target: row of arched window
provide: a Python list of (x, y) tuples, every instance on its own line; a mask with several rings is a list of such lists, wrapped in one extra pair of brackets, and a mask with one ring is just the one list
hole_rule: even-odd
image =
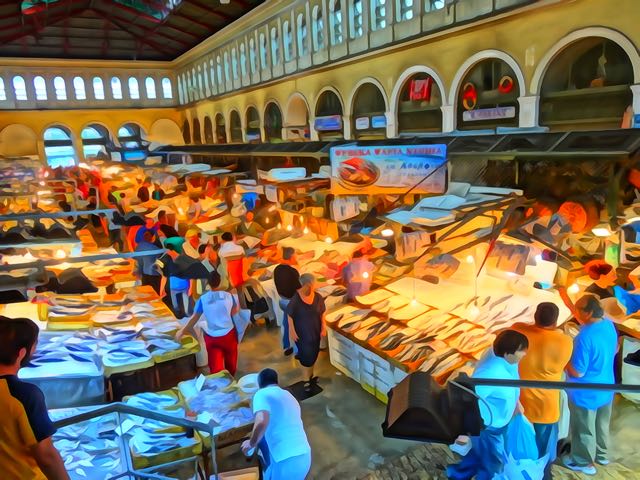
[[(129, 99), (134, 100), (139, 100), (143, 98), (150, 100), (173, 98), (172, 83), (169, 77), (165, 77), (160, 80), (159, 90), (157, 89), (156, 80), (152, 77), (146, 77), (142, 82), (137, 78), (133, 76), (123, 80), (116, 76), (111, 77), (106, 86), (102, 77), (96, 76), (89, 81), (91, 89), (89, 90), (84, 78), (80, 76), (73, 77), (67, 86), (67, 80), (61, 76), (54, 77), (50, 85), (45, 77), (39, 75), (27, 80), (22, 75), (16, 75), (11, 78), (10, 85), (6, 85), (4, 79), (0, 76), (0, 101), (6, 100), (10, 97), (8, 88), (12, 89), (13, 96), (17, 102), (32, 100), (40, 101), (55, 100), (60, 101), (75, 100), (80, 101), (89, 100), (104, 100), (108, 99), (119, 100)], [(32, 82), (33, 90), (28, 88), (27, 81)], [(125, 80), (127, 88), (125, 93), (123, 86)]]
[[(195, 66), (179, 75), (178, 82), (179, 102), (183, 104), (203, 99), (228, 90), (226, 82), (237, 82), (248, 75), (254, 76), (258, 71), (278, 66), (291, 61), (298, 57), (302, 57), (345, 42), (347, 34), (349, 39), (354, 40), (364, 36), (364, 0), (348, 0), (348, 25), (345, 25), (341, 0), (331, 0), (329, 4), (327, 30), (329, 39), (325, 39), (325, 19), (322, 5), (315, 5), (311, 11), (311, 29), (307, 25), (306, 13), (301, 12), (295, 18), (295, 24), (289, 19), (283, 21), (281, 33), (277, 24), (267, 29), (261, 29), (258, 35), (240, 43), (239, 47), (234, 46), (212, 56), (199, 65)], [(370, 30), (375, 31), (384, 29), (388, 26), (387, 15), (388, 0), (370, 0), (368, 4), (370, 8)], [(414, 0), (396, 0), (396, 21), (401, 22), (414, 19)], [(424, 11), (429, 12), (444, 8), (446, 0), (425, 0)]]
[[(140, 160), (145, 158), (146, 154), (145, 145), (145, 132), (140, 126), (134, 123), (128, 123), (121, 126), (118, 130), (117, 138), (119, 146), (114, 143), (109, 132), (104, 126), (97, 124), (88, 125), (81, 132), (80, 137), (82, 144), (82, 152), (85, 159), (96, 157), (112, 158), (112, 152), (118, 150), (120, 154), (120, 158), (124, 160)], [(54, 168), (72, 166), (77, 163), (77, 154), (72, 133), (67, 127), (60, 125), (54, 125), (45, 130), (43, 136), (45, 156), (48, 165)]]

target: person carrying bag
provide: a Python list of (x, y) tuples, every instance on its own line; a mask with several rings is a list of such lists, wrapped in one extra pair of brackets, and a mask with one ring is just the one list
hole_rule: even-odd
[(211, 290), (202, 295), (195, 306), (194, 313), (185, 326), (177, 332), (176, 339), (180, 340), (187, 331), (195, 336), (194, 327), (204, 315), (202, 327), (205, 346), (207, 353), (210, 373), (216, 373), (226, 369), (233, 376), (237, 371), (238, 343), (243, 336), (247, 327), (245, 320), (246, 314), (241, 313), (237, 301), (231, 293), (220, 289), (221, 278), (217, 272), (212, 272), (209, 279), (209, 285)]

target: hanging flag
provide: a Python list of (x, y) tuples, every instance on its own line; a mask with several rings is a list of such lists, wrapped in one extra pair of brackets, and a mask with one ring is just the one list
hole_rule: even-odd
[(425, 79), (417, 79), (411, 80), (410, 85), (410, 100), (413, 101), (417, 100), (422, 101), (430, 101), (431, 97), (431, 91), (433, 83), (432, 77), (429, 77)]

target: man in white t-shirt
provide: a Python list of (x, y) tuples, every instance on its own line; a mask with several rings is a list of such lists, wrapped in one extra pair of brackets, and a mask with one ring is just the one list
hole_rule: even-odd
[(301, 417), (301, 410), (298, 402), (288, 391), (278, 387), (278, 377), (277, 372), (271, 369), (264, 369), (259, 373), (258, 380), (259, 389), (253, 399), (253, 410), (255, 418), (253, 431), (251, 437), (242, 444), (242, 452), (248, 456), (259, 444), (263, 460), (263, 475), (265, 480), (304, 480), (308, 475), (311, 465), (311, 449), (306, 435)]
[(245, 249), (234, 241), (233, 236), (230, 232), (224, 232), (221, 237), (222, 242), (219, 248), (218, 252), (219, 258), (224, 258), (234, 256), (241, 256), (245, 254)]

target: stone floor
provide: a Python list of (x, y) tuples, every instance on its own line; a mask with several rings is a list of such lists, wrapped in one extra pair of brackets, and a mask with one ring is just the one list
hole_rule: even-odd
[[(313, 463), (309, 480), (438, 480), (446, 478), (443, 471), (445, 466), (457, 460), (445, 445), (426, 444), (383, 438), (380, 425), (384, 419), (385, 406), (365, 391), (354, 381), (340, 374), (330, 365), (327, 353), (322, 352), (318, 364), (318, 373), (324, 392), (302, 403), (303, 418), (313, 453)], [(554, 466), (554, 479), (563, 480), (601, 479), (640, 480), (640, 406), (619, 399), (614, 409), (610, 458), (613, 462), (610, 466), (598, 468), (598, 473), (594, 478), (576, 474), (560, 466)], [(279, 345), (278, 330), (259, 327), (249, 331), (240, 348), (239, 368), (238, 375), (254, 372), (268, 366), (278, 370), (283, 384), (287, 385), (302, 379), (294, 358), (283, 356)]]

